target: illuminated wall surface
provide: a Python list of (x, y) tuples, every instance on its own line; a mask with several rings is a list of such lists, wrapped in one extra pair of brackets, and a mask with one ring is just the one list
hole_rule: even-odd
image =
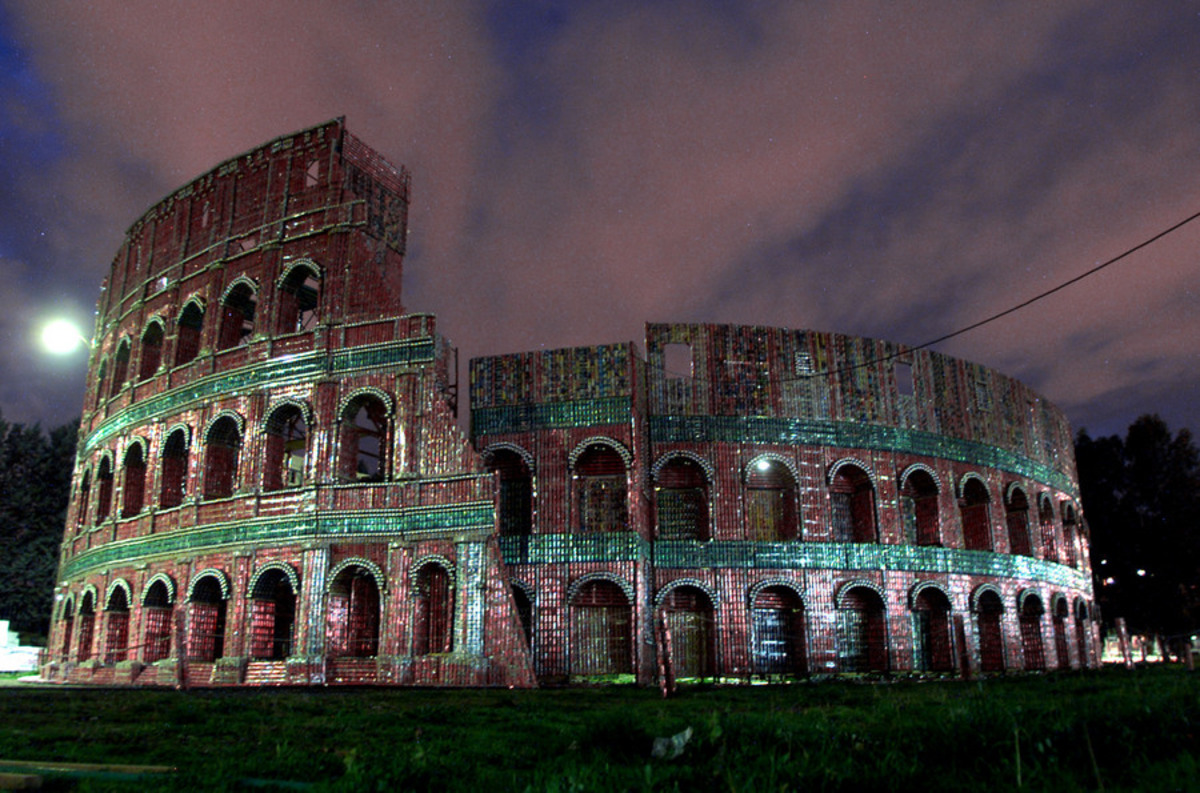
[(1069, 427), (1061, 412), (1019, 382), (975, 364), (887, 342), (812, 331), (714, 325), (647, 325), (644, 350), (623, 344), (507, 355), (470, 361), (470, 439), (460, 431), (454, 354), (429, 315), (406, 312), (401, 287), (410, 180), (334, 120), (229, 160), (155, 205), (129, 230), (101, 294), (45, 675), (75, 682), (187, 685), (354, 683), (529, 686), (541, 681), (678, 678), (779, 679), (826, 673), (982, 672), (1096, 665), (1096, 622)]

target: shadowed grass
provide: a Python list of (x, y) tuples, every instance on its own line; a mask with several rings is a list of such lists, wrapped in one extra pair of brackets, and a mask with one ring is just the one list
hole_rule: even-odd
[[(173, 765), (181, 769), (175, 778), (138, 781), (136, 789), (238, 789), (238, 779), (304, 782), (319, 790), (406, 789), (473, 790), (958, 790), (968, 787), (1039, 790), (1187, 789), (1195, 783), (1200, 753), (1200, 680), (1175, 667), (1132, 671), (1118, 670), (973, 681), (900, 682), (888, 684), (829, 682), (763, 687), (686, 688), (667, 701), (652, 690), (618, 687), (517, 692), (496, 690), (294, 689), (190, 691), (0, 688), (0, 758)], [(674, 736), (690, 726), (693, 735), (675, 760), (651, 757), (655, 738)], [(134, 789), (131, 784), (88, 780), (83, 789)]]

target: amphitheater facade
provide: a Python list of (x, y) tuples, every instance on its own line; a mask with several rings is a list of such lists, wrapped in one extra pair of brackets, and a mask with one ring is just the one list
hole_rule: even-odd
[(1098, 633), (1070, 429), (1063, 413), (1018, 381), (983, 366), (900, 344), (823, 332), (729, 325), (649, 324), (643, 346), (633, 342), (479, 358), (469, 363), (469, 434), (460, 429), (456, 354), (429, 315), (405, 310), (401, 290), (410, 178), (348, 132), (340, 119), (268, 143), (219, 166), (157, 203), (129, 229), (101, 293), (44, 677), (58, 681), (176, 686), (354, 684), (513, 686), (604, 680), (784, 680), (823, 674), (973, 674), (1097, 665)]

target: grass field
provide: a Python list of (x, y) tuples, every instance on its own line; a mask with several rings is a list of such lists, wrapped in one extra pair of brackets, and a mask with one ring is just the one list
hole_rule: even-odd
[[(1200, 678), (1174, 666), (973, 681), (862, 683), (835, 681), (768, 687), (685, 688), (666, 701), (656, 691), (625, 687), (523, 691), (345, 689), (172, 691), (0, 688), (0, 759), (172, 765), (178, 773), (123, 782), (102, 778), (81, 779), (79, 789), (236, 789), (253, 786), (324, 790), (485, 790), (489, 791), (694, 790), (766, 791), (771, 790), (1200, 790)], [(665, 747), (667, 757), (653, 757), (654, 738), (674, 737)]]

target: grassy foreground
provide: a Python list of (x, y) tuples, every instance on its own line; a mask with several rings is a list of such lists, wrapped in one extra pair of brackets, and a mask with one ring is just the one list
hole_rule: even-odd
[[(126, 781), (83, 779), (77, 789), (236, 789), (252, 786), (323, 790), (733, 790), (1056, 790), (1184, 790), (1200, 788), (1200, 674), (1161, 667), (975, 681), (866, 683), (826, 682), (774, 687), (687, 688), (665, 701), (655, 691), (624, 687), (527, 691), (341, 689), (204, 691), (91, 690), (8, 687), (0, 689), (0, 759), (173, 765), (177, 775)], [(678, 737), (660, 742), (659, 757), (653, 756), (654, 738)]]

